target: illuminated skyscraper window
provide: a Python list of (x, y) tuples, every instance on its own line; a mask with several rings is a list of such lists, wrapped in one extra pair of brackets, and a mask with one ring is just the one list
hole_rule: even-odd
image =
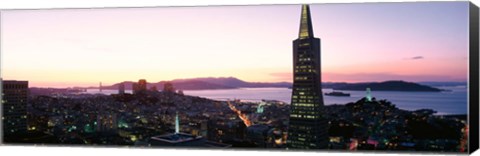
[(287, 144), (289, 149), (320, 149), (328, 147), (328, 138), (327, 134), (328, 128), (328, 124), (323, 115), (323, 109), (324, 105), (321, 87), (321, 85), (320, 39), (314, 38), (309, 6), (304, 4), (302, 7), (300, 25), (299, 38), (293, 41), (294, 67), (294, 82), (292, 92), (291, 107), (289, 125)]
[(4, 135), (9, 134), (21, 133), (26, 132), (27, 128), (27, 113), (26, 106), (27, 108), (28, 86), (28, 81), (2, 81), (2, 101), (3, 109), (2, 107), (3, 112), (2, 121), (3, 130)]

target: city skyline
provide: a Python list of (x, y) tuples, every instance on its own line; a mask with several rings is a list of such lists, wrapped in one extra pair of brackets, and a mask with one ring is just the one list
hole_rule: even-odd
[[(256, 6), (188, 7), (90, 9), (24, 10), (20, 11), (12, 10), (2, 13), (2, 50), (2, 79), (28, 80), (32, 86), (51, 87), (95, 86), (100, 81), (107, 85), (124, 81), (134, 81), (143, 77), (152, 82), (182, 78), (209, 77), (236, 77), (245, 81), (262, 82), (291, 82), (291, 39), (297, 34), (299, 17), (294, 15), (300, 11), (298, 5), (262, 5)], [(395, 80), (418, 81), (466, 81), (467, 74), (468, 28), (467, 2), (430, 2), (426, 3), (331, 4), (321, 4), (311, 5), (314, 25), (321, 25), (313, 32), (323, 40), (322, 67), (324, 82), (358, 82)], [(190, 46), (182, 46), (185, 42)]]
[[(276, 6), (253, 6), (245, 9), (231, 6), (220, 8), (194, 8), (188, 7), (172, 8), (123, 8), (119, 11), (92, 9), (88, 13), (81, 9), (40, 12), (26, 11), (13, 15), (9, 12), (7, 22), (1, 20), (2, 60), (2, 126), (2, 142), (8, 144), (110, 146), (154, 148), (217, 148), (301, 150), (392, 151), (466, 153), (476, 149), (471, 143), (472, 111), (468, 110), (472, 86), (471, 82), (437, 82), (442, 81), (466, 81), (468, 57), (458, 53), (469, 45), (459, 43), (463, 24), (451, 24), (465, 14), (471, 20), (471, 14), (478, 14), (478, 9), (472, 9), (472, 3), (437, 3), (431, 6), (424, 2), (417, 6), (397, 2), (395, 7), (378, 3), (382, 9), (362, 5), (318, 5), (316, 9), (309, 4), (295, 5), (299, 9), (294, 13), (289, 10), (290, 5)], [(91, 81), (99, 86), (91, 88), (43, 88), (36, 85), (63, 85), (71, 87)], [(295, 36), (284, 42), (290, 31), (285, 29), (296, 22)], [(453, 16), (438, 16), (441, 12), (447, 12)], [(404, 82), (422, 80), (431, 81), (420, 83)], [(286, 81), (291, 83), (256, 83)], [(184, 78), (167, 82), (159, 80)], [(289, 49), (289, 53), (283, 53), (283, 49)], [(327, 83), (332, 81), (349, 83)], [(379, 15), (377, 11), (388, 13)], [(477, 21), (466, 21), (471, 24)], [(429, 8), (423, 10), (419, 6)]]

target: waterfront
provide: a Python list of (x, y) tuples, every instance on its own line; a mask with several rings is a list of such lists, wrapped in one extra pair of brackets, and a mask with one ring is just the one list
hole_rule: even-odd
[[(435, 110), (439, 114), (467, 114), (467, 87), (458, 86), (456, 87), (439, 87), (442, 89), (450, 90), (452, 91), (440, 92), (409, 92), (387, 91), (372, 91), (372, 96), (378, 99), (386, 99), (396, 105), (398, 108), (408, 110), (414, 110), (426, 108)], [(291, 94), (291, 90), (287, 88), (241, 88), (237, 89), (229, 89), (207, 90), (185, 90), (183, 94), (194, 96), (205, 97), (205, 98), (221, 100), (232, 99), (237, 99), (259, 101), (263, 99), (270, 100), (276, 100), (288, 103), (290, 103)], [(351, 93), (350, 97), (324, 96), (325, 103), (326, 105), (339, 104), (344, 104), (357, 101), (365, 96), (365, 91), (341, 91), (347, 93)], [(101, 94), (116, 94), (118, 90), (103, 90)], [(87, 93), (100, 93), (98, 89), (88, 89)], [(323, 89), (323, 93), (331, 92), (333, 89)], [(131, 93), (131, 91), (127, 89), (126, 93)]]

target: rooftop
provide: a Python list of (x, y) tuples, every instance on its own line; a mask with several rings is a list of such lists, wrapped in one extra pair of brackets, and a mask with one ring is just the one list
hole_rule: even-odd
[(181, 146), (200, 147), (204, 147), (223, 148), (227, 148), (232, 146), (233, 145), (216, 142), (210, 141), (209, 141), (204, 138), (201, 136), (195, 136), (190, 134), (182, 133), (170, 133), (168, 134), (151, 137), (151, 141), (156, 142), (158, 143), (155, 145), (176, 146)]
[(190, 134), (180, 133), (171, 133), (167, 134), (158, 136), (151, 137), (152, 140), (161, 141), (171, 143), (177, 143), (186, 142), (194, 140), (197, 140), (203, 138), (200, 136), (195, 136)]

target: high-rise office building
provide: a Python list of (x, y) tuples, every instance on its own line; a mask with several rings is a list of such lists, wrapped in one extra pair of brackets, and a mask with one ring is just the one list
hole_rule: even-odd
[(141, 79), (138, 81), (139, 89), (142, 91), (146, 91), (147, 89), (147, 81), (145, 79)]
[(298, 39), (293, 40), (293, 73), (294, 81), (292, 90), (291, 107), (288, 133), (287, 146), (290, 149), (322, 149), (328, 147), (328, 124), (323, 115), (324, 106), (321, 83), (321, 70), (320, 39), (314, 37), (310, 12), (309, 5), (303, 5), (301, 11), (300, 29)]
[(105, 112), (97, 114), (97, 125), (96, 130), (99, 132), (109, 131), (112, 132), (117, 130), (118, 126), (117, 114), (116, 113), (108, 112)]
[(4, 136), (8, 136), (10, 134), (16, 134), (26, 132), (27, 128), (27, 111), (28, 85), (28, 81), (13, 81), (7, 80), (9, 81), (2, 81), (2, 97), (1, 101), (3, 108), (2, 124), (3, 128), (3, 132)]
[(125, 94), (125, 85), (123, 82), (119, 84), (119, 94)]
[(147, 81), (145, 79), (141, 79), (137, 82), (139, 83), (132, 83), (132, 87), (133, 91), (134, 94), (143, 93), (145, 93), (147, 90)]

